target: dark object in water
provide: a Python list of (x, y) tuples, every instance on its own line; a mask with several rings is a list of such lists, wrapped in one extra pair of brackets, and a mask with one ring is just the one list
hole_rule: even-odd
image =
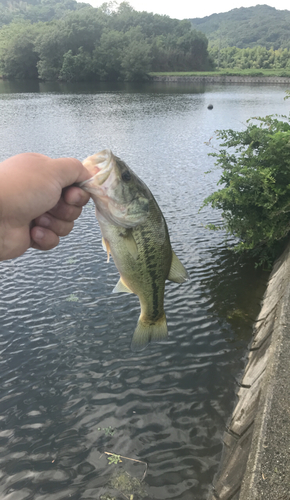
[(207, 109), (212, 110), (213, 109), (213, 105), (211, 104), (209, 104), (207, 108)]

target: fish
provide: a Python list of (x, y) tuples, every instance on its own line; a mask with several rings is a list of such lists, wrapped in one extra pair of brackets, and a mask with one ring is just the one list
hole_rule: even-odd
[(178, 283), (182, 283), (189, 279), (188, 273), (172, 249), (167, 225), (164, 217), (153, 195), (147, 186), (126, 163), (112, 153), (109, 148), (86, 158), (83, 162), (84, 167), (88, 169), (92, 177), (78, 185), (90, 194), (94, 202), (96, 210), (96, 215), (102, 234), (102, 245), (107, 254), (107, 263), (112, 258), (120, 275), (120, 279), (114, 289), (113, 293), (132, 293), (138, 296), (140, 303), (141, 311), (136, 328), (133, 334), (131, 349), (135, 351), (143, 350), (150, 342), (166, 340), (168, 333), (164, 304), (165, 281), (169, 280)]

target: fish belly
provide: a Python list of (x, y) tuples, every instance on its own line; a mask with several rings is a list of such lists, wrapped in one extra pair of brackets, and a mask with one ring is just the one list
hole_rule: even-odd
[[(165, 281), (169, 273), (171, 262), (172, 251), (168, 235), (167, 228), (159, 228), (159, 232), (149, 221), (146, 225), (131, 229), (125, 229), (108, 225), (101, 227), (103, 236), (108, 243), (114, 261), (123, 282), (139, 299), (141, 307), (141, 312), (137, 326), (133, 336), (132, 345), (132, 350), (139, 350), (143, 348), (151, 341), (159, 341), (167, 338), (167, 327), (163, 304), (164, 300)], [(134, 252), (132, 241), (134, 241), (138, 251)]]

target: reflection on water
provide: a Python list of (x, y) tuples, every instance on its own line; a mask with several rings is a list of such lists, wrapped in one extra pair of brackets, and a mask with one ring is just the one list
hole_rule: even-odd
[(80, 83), (52, 82), (41, 82), (30, 80), (25, 82), (19, 81), (0, 80), (0, 94), (9, 93), (54, 93), (77, 94), (89, 94), (114, 92), (132, 93), (149, 92), (150, 94), (161, 93), (171, 94), (182, 93), (201, 93), (205, 91), (205, 83), (189, 83), (185, 82), (180, 84), (176, 82), (168, 84), (156, 82), (146, 82), (142, 83), (126, 82), (102, 82)]
[[(116, 498), (124, 498), (121, 488), (116, 494), (112, 481), (121, 472), (127, 471), (131, 477), (142, 478), (144, 465), (126, 460), (116, 465), (109, 465), (105, 450), (147, 462), (148, 467), (143, 490), (134, 491), (134, 499), (167, 500), (206, 499), (220, 459), (222, 434), (234, 404), (236, 384), (244, 365), (247, 345), (251, 336), (251, 324), (257, 313), (267, 277), (266, 272), (255, 270), (253, 263), (232, 253), (223, 242), (223, 234), (205, 229), (207, 222), (218, 223), (220, 215), (207, 208), (198, 214), (203, 198), (216, 188), (219, 173), (204, 174), (214, 163), (205, 144), (218, 128), (241, 128), (248, 116), (282, 111), (285, 106), (282, 87), (206, 87), (201, 94), (194, 91), (175, 92), (174, 88), (167, 85), (166, 92), (152, 88), (101, 88), (96, 92), (79, 88), (69, 93), (39, 85), (38, 90), (28, 89), (28, 93), (11, 88), (0, 95), (0, 112), (3, 125), (0, 137), (0, 159), (19, 152), (35, 150), (52, 156), (67, 155), (83, 158), (107, 146), (124, 159), (151, 188), (167, 220), (174, 250), (190, 272), (191, 280), (182, 286), (170, 283), (166, 286), (165, 305), (169, 330), (168, 342), (152, 345), (138, 354), (130, 352), (130, 342), (139, 314), (139, 303), (135, 296), (110, 294), (119, 277), (113, 263), (106, 263), (92, 202), (86, 206), (73, 231), (56, 249), (42, 254), (31, 250), (18, 259), (1, 263), (0, 318), (0, 361), (1, 365), (0, 420), (1, 498), (22, 500), (97, 499), (108, 493)], [(207, 111), (208, 102), (214, 103), (214, 110)]]

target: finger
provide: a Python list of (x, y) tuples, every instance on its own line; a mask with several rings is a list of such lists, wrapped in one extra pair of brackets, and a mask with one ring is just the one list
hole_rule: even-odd
[(53, 231), (38, 226), (34, 226), (31, 230), (30, 233), (32, 242), (31, 247), (41, 250), (49, 250), (57, 246), (59, 242), (59, 238)]
[(69, 234), (73, 228), (75, 222), (71, 221), (66, 221), (53, 217), (51, 214), (47, 213), (35, 219), (35, 226), (38, 226), (44, 228), (49, 229), (54, 232), (57, 236), (65, 236)]
[(90, 178), (91, 174), (87, 170), (80, 161), (74, 158), (59, 158), (57, 159), (50, 159), (52, 168), (56, 168), (57, 179), (60, 183), (62, 188), (69, 186), (72, 184), (81, 182)]
[(81, 213), (82, 209), (82, 208), (74, 205), (70, 205), (66, 203), (62, 197), (61, 197), (59, 201), (48, 213), (57, 219), (60, 219), (64, 221), (68, 221), (71, 222), (78, 218)]
[(63, 197), (66, 203), (70, 205), (75, 205), (79, 207), (86, 205), (90, 198), (90, 195), (82, 189), (75, 186), (73, 186), (67, 188), (63, 190)]

